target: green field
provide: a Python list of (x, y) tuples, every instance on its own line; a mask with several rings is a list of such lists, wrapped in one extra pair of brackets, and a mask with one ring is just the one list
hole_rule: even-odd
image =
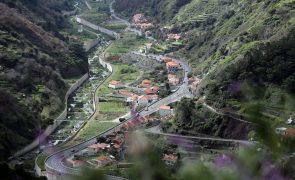
[(127, 28), (127, 25), (123, 23), (110, 22), (110, 23), (104, 25), (105, 28), (112, 30), (121, 30)]
[(99, 105), (100, 112), (105, 113), (114, 112), (118, 113), (119, 112), (127, 113), (128, 112), (128, 108), (125, 106), (124, 105), (122, 102), (117, 102), (111, 101), (109, 102), (100, 102)]
[(142, 45), (148, 42), (148, 40), (142, 37), (137, 36), (135, 33), (131, 32), (124, 32), (126, 33), (122, 34), (121, 39), (120, 39), (113, 43), (107, 51), (108, 55), (111, 56), (117, 56), (122, 54), (127, 53), (131, 50), (135, 50), (136, 49)]
[(42, 153), (38, 155), (36, 159), (36, 162), (37, 164), (41, 170), (45, 170), (45, 162), (44, 164), (46, 157), (47, 159), (48, 155)]
[[(82, 14), (80, 16), (85, 19), (95, 24), (100, 24), (107, 20), (110, 17), (109, 6), (107, 2), (91, 2), (93, 3), (89, 3), (92, 8), (91, 10), (84, 6)], [(83, 2), (82, 4), (84, 4)]]
[(86, 140), (94, 136), (99, 134), (108, 129), (115, 126), (118, 123), (110, 122), (105, 122), (93, 121), (89, 121), (87, 125), (87, 128), (84, 128), (80, 133), (79, 137), (77, 137), (77, 140), (81, 141)]
[[(139, 70), (134, 67), (135, 66), (130, 66), (126, 64), (115, 64), (114, 66), (115, 70), (113, 76), (112, 75), (113, 80), (119, 80), (126, 83), (126, 82), (130, 82), (135, 81), (140, 74)], [(124, 73), (124, 70), (131, 70), (130, 72), (126, 73)]]

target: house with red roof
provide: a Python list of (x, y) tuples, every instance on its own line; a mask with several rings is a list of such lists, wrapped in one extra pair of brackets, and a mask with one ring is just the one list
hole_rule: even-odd
[(116, 81), (114, 80), (109, 83), (109, 88), (116, 89), (124, 88), (124, 84), (120, 81)]
[(110, 157), (104, 156), (100, 156), (95, 159), (89, 161), (89, 165), (90, 164), (96, 167), (102, 167), (112, 164), (114, 162)]
[(171, 33), (167, 35), (169, 37), (166, 39), (171, 40), (179, 41), (181, 38), (182, 37), (178, 34), (175, 34)]
[(162, 160), (164, 161), (166, 165), (172, 166), (175, 165), (179, 158), (180, 157), (176, 154), (174, 153), (172, 154), (164, 154), (164, 156)]
[(169, 73), (178, 71), (180, 68), (180, 64), (173, 61), (169, 62), (167, 62), (166, 65), (166, 67)]
[(163, 57), (162, 59), (165, 63), (172, 62), (172, 58), (168, 57), (164, 56), (166, 57)]
[(86, 163), (84, 161), (80, 160), (74, 160), (71, 162), (73, 167), (76, 168), (84, 166)]
[(160, 105), (159, 112), (160, 116), (162, 117), (169, 116), (173, 114), (173, 110), (170, 106), (162, 105), (161, 107)]
[(137, 102), (138, 106), (146, 106), (152, 101), (148, 95), (142, 95), (144, 96), (139, 96)]
[(146, 79), (142, 81), (141, 86), (146, 88), (151, 87), (152, 82), (153, 81)]
[(93, 144), (89, 146), (88, 146), (87, 150), (88, 154), (95, 154), (104, 150), (108, 149), (109, 147), (109, 145), (105, 143), (96, 143), (98, 144)]
[(159, 93), (160, 87), (156, 86), (153, 87), (149, 88), (148, 88), (144, 90), (144, 94), (147, 95), (157, 95)]

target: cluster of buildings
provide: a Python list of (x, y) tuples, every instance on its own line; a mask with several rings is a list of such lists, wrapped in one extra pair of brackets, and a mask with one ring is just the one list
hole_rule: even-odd
[(122, 133), (114, 133), (110, 134), (105, 137), (102, 138), (103, 140), (89, 146), (69, 159), (68, 158), (69, 163), (71, 163), (73, 167), (79, 167), (87, 165), (90, 165), (96, 168), (101, 167), (103, 167), (112, 164), (116, 162), (116, 159), (121, 159), (124, 147), (125, 140), (126, 136), (126, 132)]
[[(295, 128), (287, 127), (280, 127), (275, 129), (276, 134), (280, 135), (287, 138), (294, 138), (295, 136)], [(294, 120), (291, 116), (288, 120), (287, 118), (286, 124), (290, 126), (291, 125), (295, 125), (295, 118)]]
[(109, 88), (116, 89), (120, 89), (125, 87), (123, 83), (120, 81), (119, 81), (114, 80), (109, 83)]
[(196, 77), (193, 77), (189, 78), (188, 84), (189, 82), (189, 87), (190, 91), (194, 94), (194, 92), (196, 92), (198, 86), (201, 82), (201, 79), (200, 79)]
[(176, 73), (179, 69), (180, 71), (181, 67), (180, 63), (176, 62), (176, 61), (169, 57), (163, 57), (163, 61), (166, 65), (166, 66), (168, 73)]
[(178, 34), (171, 33), (167, 35), (167, 40), (177, 41), (181, 40), (181, 36), (182, 35)]
[(135, 14), (133, 17), (132, 22), (132, 26), (146, 32), (146, 30), (148, 34), (148, 31), (147, 30), (152, 28), (155, 26), (142, 14)]

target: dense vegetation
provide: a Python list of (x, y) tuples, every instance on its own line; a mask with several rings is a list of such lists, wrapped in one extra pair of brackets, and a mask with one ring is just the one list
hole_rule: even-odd
[(45, 128), (62, 110), (64, 106), (64, 96), (69, 86), (64, 79), (71, 78), (77, 78), (88, 71), (87, 57), (80, 43), (62, 35), (58, 32), (63, 28), (70, 27), (67, 17), (63, 15), (63, 12), (73, 10), (70, 1), (58, 1), (32, 0), (18, 1), (4, 0), (0, 5), (0, 77), (0, 118), (0, 127), (1, 131), (0, 136), (0, 149), (1, 159), (4, 159), (14, 151), (33, 140), (38, 134), (41, 128)]
[[(143, 13), (151, 18), (156, 26), (153, 31), (153, 36), (164, 41), (167, 37), (167, 33), (179, 33), (182, 37), (182, 43), (184, 46), (174, 54), (178, 56), (187, 58), (193, 68), (193, 75), (204, 78), (198, 90), (198, 98), (205, 96), (208, 104), (218, 109), (222, 109), (226, 108), (231, 110), (243, 112), (241, 104), (247, 101), (258, 101), (266, 106), (270, 106), (271, 110), (267, 109), (267, 113), (273, 118), (284, 119), (293, 111), (295, 107), (294, 103), (288, 103), (288, 112), (281, 112), (277, 109), (273, 114), (275, 108), (285, 109), (284, 103), (286, 99), (290, 99), (294, 93), (294, 25), (295, 0), (267, 0), (263, 1), (259, 0), (246, 1), (230, 0), (189, 0), (185, 1), (175, 0), (160, 0), (162, 1), (150, 0), (146, 1), (140, 0), (121, 0), (116, 3), (116, 8), (122, 16), (130, 17), (136, 13)], [(205, 128), (211, 126), (216, 127), (210, 130), (212, 135), (220, 135), (224, 134), (225, 129), (218, 117), (206, 117), (202, 107), (194, 116), (190, 123), (182, 123), (178, 123), (179, 127), (185, 130), (191, 129), (201, 133), (210, 132)], [(209, 119), (204, 123), (200, 123), (199, 119)], [(220, 130), (221, 132), (217, 134), (215, 130)], [(191, 127), (185, 127), (189, 124)], [(217, 127), (216, 124), (221, 124)]]

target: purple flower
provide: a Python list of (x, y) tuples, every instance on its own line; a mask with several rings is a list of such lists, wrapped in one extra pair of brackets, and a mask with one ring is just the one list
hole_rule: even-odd
[(268, 161), (266, 161), (266, 160), (262, 162), (261, 172), (262, 174), (262, 179), (265, 180), (284, 180), (288, 179), (284, 177), (279, 169), (273, 165)]
[(232, 157), (228, 155), (222, 154), (222, 155), (216, 158), (214, 162), (214, 165), (218, 168), (230, 167), (231, 166), (234, 164), (234, 160), (233, 157)]

